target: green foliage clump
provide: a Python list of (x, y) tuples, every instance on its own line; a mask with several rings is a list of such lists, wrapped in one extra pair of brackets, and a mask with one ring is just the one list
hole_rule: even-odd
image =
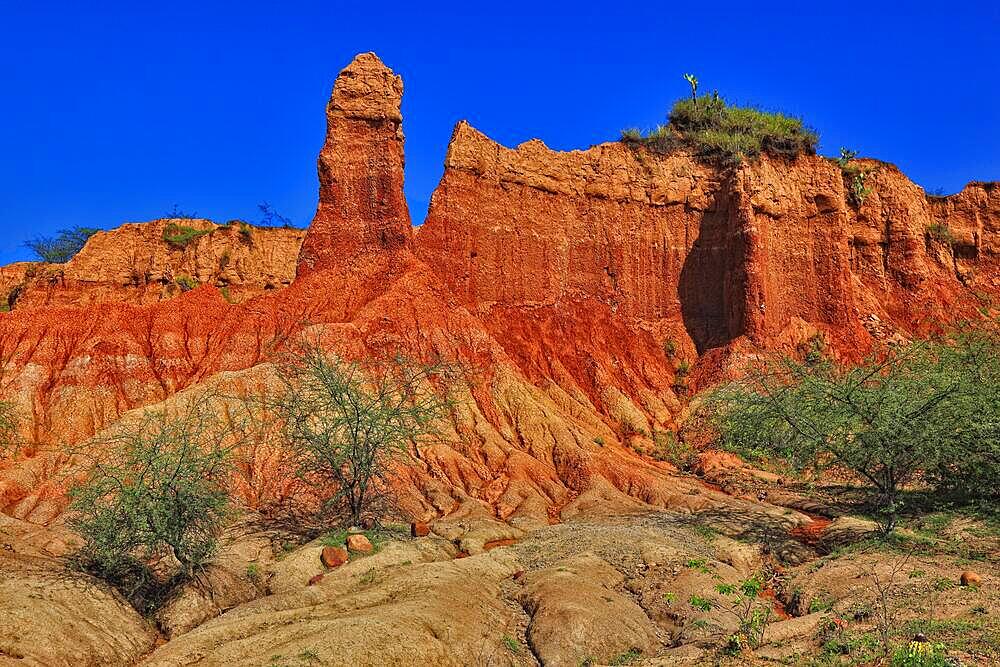
[(929, 238), (949, 245), (953, 243), (955, 239), (948, 225), (943, 223), (936, 222), (927, 226), (926, 233)]
[(172, 247), (178, 249), (183, 249), (200, 238), (211, 233), (212, 229), (199, 229), (186, 225), (182, 225), (172, 222), (167, 224), (164, 228), (162, 237), (165, 242)]
[(698, 452), (691, 444), (679, 438), (673, 431), (656, 431), (653, 436), (656, 446), (651, 455), (655, 460), (668, 462), (680, 470), (690, 470), (696, 461)]
[(864, 168), (854, 163), (857, 153), (843, 146), (840, 150), (840, 155), (836, 160), (841, 169), (849, 200), (856, 208), (860, 208), (871, 192), (871, 186), (866, 184), (867, 177), (874, 172), (876, 168)]
[(365, 364), (347, 362), (329, 354), (316, 345), (305, 345), (299, 354), (289, 358), (278, 367), (283, 390), (269, 407), (277, 417), (302, 479), (319, 489), (332, 489), (324, 504), (325, 512), (352, 525), (362, 525), (363, 520), (378, 522), (391, 507), (391, 477), (394, 465), (410, 455), (410, 448), (419, 442), (435, 436), (437, 423), (451, 409), (447, 393), (448, 368), (442, 364), (423, 365), (398, 357), (382, 361), (371, 360)]
[(504, 647), (512, 654), (520, 654), (521, 650), (520, 642), (512, 636), (506, 634), (502, 637), (501, 641)]
[(92, 461), (85, 477), (70, 488), (71, 526), (84, 540), (74, 559), (79, 567), (112, 583), (139, 611), (150, 611), (163, 601), (171, 589), (194, 576), (215, 552), (218, 534), (228, 514), (229, 500), (226, 485), (229, 461), (231, 431), (218, 422), (205, 396), (174, 416), (163, 412), (148, 412), (137, 422), (125, 423), (96, 443), (93, 457), (88, 451), (80, 452)]
[(891, 663), (892, 667), (947, 667), (954, 664), (948, 657), (943, 644), (915, 640), (904, 646), (899, 647), (892, 655)]
[(198, 286), (197, 280), (187, 275), (181, 275), (175, 278), (175, 282), (183, 293), (191, 290)]
[(97, 233), (100, 229), (76, 226), (68, 229), (60, 230), (55, 237), (38, 237), (25, 243), (26, 247), (34, 253), (41, 261), (49, 263), (66, 263), (82, 249), (91, 236)]
[(692, 98), (678, 100), (670, 111), (667, 124), (659, 126), (645, 135), (635, 129), (623, 131), (622, 140), (630, 145), (641, 145), (660, 153), (668, 153), (678, 149), (688, 149), (698, 158), (725, 165), (736, 165), (765, 153), (772, 156), (792, 159), (802, 154), (815, 155), (818, 139), (817, 133), (805, 127), (802, 120), (779, 113), (770, 113), (755, 108), (729, 105), (717, 93), (696, 96), (696, 79), (692, 84)]
[(689, 599), (689, 604), (696, 609), (705, 612), (718, 609), (734, 617), (737, 622), (737, 631), (728, 638), (727, 649), (729, 653), (738, 653), (747, 648), (758, 648), (763, 641), (764, 633), (773, 613), (770, 600), (762, 595), (764, 588), (762, 578), (751, 577), (734, 584), (723, 583), (716, 585), (715, 590), (723, 598), (718, 602), (693, 594)]
[(994, 482), (1000, 474), (1000, 336), (993, 330), (967, 330), (893, 349), (854, 368), (841, 367), (825, 359), (811, 364), (788, 359), (753, 368), (746, 378), (715, 390), (706, 400), (701, 413), (723, 447), (738, 453), (763, 449), (801, 468), (841, 465), (865, 479), (876, 492), (880, 524), (888, 535), (898, 522), (900, 489), (918, 479), (935, 490), (967, 498), (992, 498), (1000, 491)]

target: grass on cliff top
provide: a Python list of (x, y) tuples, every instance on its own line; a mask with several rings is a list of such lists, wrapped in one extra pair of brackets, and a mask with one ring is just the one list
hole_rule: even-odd
[(815, 155), (819, 138), (817, 133), (805, 126), (801, 119), (748, 107), (729, 105), (715, 93), (679, 100), (670, 111), (667, 124), (659, 126), (645, 135), (636, 129), (622, 131), (622, 141), (633, 146), (644, 146), (657, 153), (665, 154), (680, 149), (688, 149), (698, 158), (726, 166), (735, 165), (764, 153), (773, 156), (792, 159), (802, 154)]
[(184, 249), (191, 243), (203, 236), (211, 233), (213, 229), (199, 229), (185, 225), (180, 225), (176, 223), (168, 223), (163, 230), (163, 240), (169, 245), (178, 249)]

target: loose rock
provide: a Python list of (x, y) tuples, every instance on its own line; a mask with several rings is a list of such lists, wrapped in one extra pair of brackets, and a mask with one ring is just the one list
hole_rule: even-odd
[(373, 546), (369, 539), (364, 534), (353, 534), (348, 536), (346, 541), (347, 549), (351, 552), (369, 553), (373, 551)]
[(328, 568), (335, 568), (349, 561), (349, 555), (347, 550), (342, 547), (338, 547), (326, 546), (321, 553), (321, 562)]

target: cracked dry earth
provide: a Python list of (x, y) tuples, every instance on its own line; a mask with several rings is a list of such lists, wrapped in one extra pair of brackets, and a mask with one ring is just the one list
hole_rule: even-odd
[[(376, 550), (329, 571), (321, 564), (322, 540), (295, 545), (288, 536), (256, 529), (250, 520), (232, 529), (214, 565), (150, 619), (142, 619), (100, 583), (66, 571), (60, 562), (70, 540), (59, 532), (5, 519), (0, 564), (0, 609), (5, 625), (0, 651), (0, 665), (259, 665), (263, 667), (322, 665), (519, 665), (817, 664), (831, 619), (846, 619), (849, 633), (871, 630), (872, 619), (850, 615), (873, 601), (872, 572), (886, 577), (899, 557), (848, 548), (866, 537), (872, 525), (858, 518), (819, 519), (781, 504), (817, 507), (787, 489), (770, 484), (772, 503), (728, 496), (679, 476), (691, 496), (706, 495), (720, 502), (697, 509), (654, 510), (629, 503), (582, 503), (560, 523), (515, 528), (482, 514), (439, 520), (425, 538), (387, 530), (378, 537)], [(977, 612), (999, 608), (993, 571), (978, 563), (985, 582), (978, 588), (941, 585), (957, 578), (962, 559), (912, 554), (892, 596), (902, 621), (931, 617), (939, 624), (969, 623), (981, 641), (970, 643), (962, 664), (992, 664), (991, 644), (1000, 634), (995, 618)], [(687, 602), (693, 594), (721, 602), (715, 587), (753, 575), (764, 575), (774, 613), (762, 646), (753, 652), (729, 657), (719, 650), (736, 627), (734, 618), (716, 609), (704, 613)], [(985, 542), (987, 564), (997, 562), (997, 539)]]

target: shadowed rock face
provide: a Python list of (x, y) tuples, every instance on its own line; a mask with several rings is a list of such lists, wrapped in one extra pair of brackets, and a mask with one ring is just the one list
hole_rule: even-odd
[[(930, 200), (892, 166), (870, 161), (872, 192), (858, 209), (848, 203), (839, 166), (818, 156), (787, 162), (765, 159), (722, 173), (683, 154), (660, 156), (614, 142), (561, 154), (535, 140), (508, 150), (461, 122), (455, 130), (425, 226), (413, 233), (403, 193), (402, 83), (374, 54), (361, 54), (340, 74), (327, 110), (328, 132), (319, 160), (320, 203), (297, 257), (276, 258), (275, 274), (297, 273), (292, 284), (231, 305), (209, 285), (148, 306), (125, 300), (86, 307), (26, 306), (0, 316), (0, 392), (22, 411), (25, 437), (40, 443), (78, 442), (132, 411), (214, 383), (235, 394), (258, 391), (273, 352), (304, 331), (346, 358), (395, 351), (461, 361), (472, 370), (444, 442), (419, 447), (400, 484), (406, 508), (416, 518), (477, 516), (535, 525), (602, 504), (698, 505), (666, 465), (636, 453), (653, 448), (652, 433), (673, 428), (691, 391), (738, 371), (740, 360), (761, 350), (787, 351), (820, 333), (843, 359), (856, 358), (883, 342), (920, 333), (959, 317), (973, 317), (1000, 292), (1000, 188), (974, 183), (956, 196)], [(36, 453), (0, 469), (0, 511), (44, 523), (57, 519), (64, 500), (55, 476), (62, 459)], [(938, 243), (926, 234), (934, 223), (952, 228), (954, 244)], [(688, 377), (676, 372), (681, 360), (695, 365)]]

